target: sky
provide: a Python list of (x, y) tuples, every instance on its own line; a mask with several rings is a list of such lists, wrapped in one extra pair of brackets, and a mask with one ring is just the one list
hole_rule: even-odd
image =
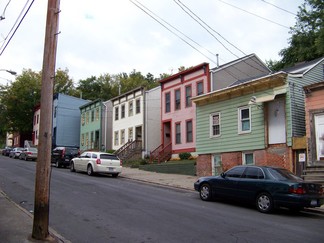
[[(150, 73), (157, 77), (162, 73), (175, 74), (180, 66), (191, 67), (207, 61), (212, 69), (213, 68), (249, 54), (254, 53), (263, 61), (280, 59), (279, 51), (289, 46), (288, 41), (291, 35), (289, 28), (295, 26), (297, 9), (305, 0), (160, 0), (60, 0), (59, 29), (56, 63), (56, 68), (67, 69), (70, 77), (77, 84), (80, 79), (107, 74), (131, 73), (134, 69), (144, 75)], [(15, 81), (15, 77), (2, 70), (14, 70), (19, 76), (25, 68), (40, 72), (43, 62), (43, 56), (47, 9), (47, 0), (0, 0), (0, 15), (5, 18), (0, 21), (0, 85)], [(21, 22), (22, 17), (30, 5), (29, 10)], [(15, 30), (14, 36), (10, 37)], [(20, 26), (16, 28), (21, 20)]]

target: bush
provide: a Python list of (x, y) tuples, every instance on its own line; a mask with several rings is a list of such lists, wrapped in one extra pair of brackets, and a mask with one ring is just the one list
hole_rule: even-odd
[(180, 153), (179, 156), (181, 160), (186, 160), (190, 158), (191, 157), (191, 153), (187, 152), (183, 153)]

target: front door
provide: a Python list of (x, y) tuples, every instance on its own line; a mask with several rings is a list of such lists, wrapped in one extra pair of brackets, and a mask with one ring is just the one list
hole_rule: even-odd
[(285, 99), (277, 99), (273, 101), (268, 103), (268, 134), (269, 144), (287, 143), (286, 142), (286, 131), (285, 110)]
[(318, 161), (323, 160), (324, 160), (324, 114), (314, 115), (315, 124), (315, 128), (316, 144), (316, 151), (317, 159)]

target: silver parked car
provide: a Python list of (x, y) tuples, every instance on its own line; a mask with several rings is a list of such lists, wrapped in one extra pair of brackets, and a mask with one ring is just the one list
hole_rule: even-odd
[(117, 177), (122, 171), (122, 163), (120, 159), (115, 155), (114, 154), (99, 152), (87, 151), (83, 153), (78, 157), (74, 158), (71, 160), (70, 169), (72, 172), (77, 171), (82, 171), (86, 172), (90, 176), (96, 173), (103, 173), (112, 175), (113, 177)]
[(37, 158), (38, 152), (37, 148), (32, 147), (30, 148), (24, 148), (21, 152), (19, 156), (19, 159), (27, 161), (28, 160), (36, 160)]
[(21, 151), (25, 148), (20, 147), (16, 147), (14, 148), (10, 151), (9, 156), (11, 158), (19, 158)]

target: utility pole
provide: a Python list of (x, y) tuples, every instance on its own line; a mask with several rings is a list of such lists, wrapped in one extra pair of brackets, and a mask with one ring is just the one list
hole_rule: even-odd
[(48, 4), (46, 26), (42, 74), (41, 97), (40, 131), (39, 135), (38, 156), (36, 166), (35, 191), (34, 208), (34, 214), (32, 238), (38, 240), (46, 240), (50, 238), (48, 227), (49, 223), (49, 203), (50, 187), (51, 157), (52, 133), (52, 120), (53, 92), (55, 71), (55, 67), (57, 43), (59, 7), (60, 0), (48, 0)]

